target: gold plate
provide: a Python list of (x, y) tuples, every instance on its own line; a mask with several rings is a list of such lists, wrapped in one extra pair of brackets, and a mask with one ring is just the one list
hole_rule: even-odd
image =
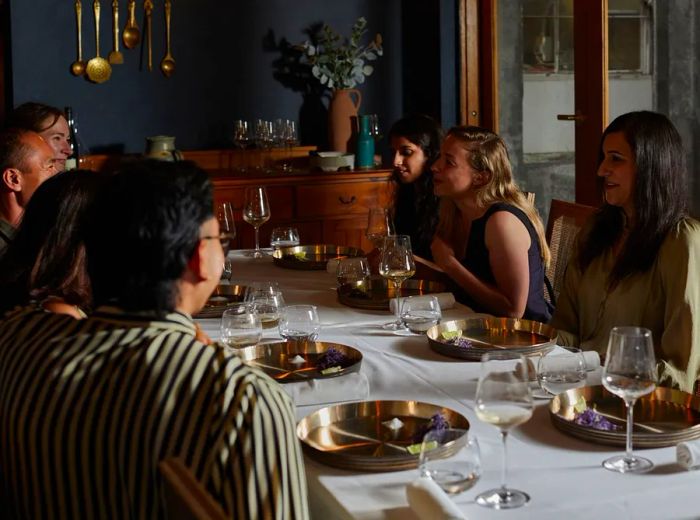
[[(397, 292), (393, 285), (383, 278), (372, 277), (369, 281), (361, 281), (353, 283), (344, 284), (337, 289), (339, 302), (351, 307), (373, 310), (390, 310), (390, 299), (396, 298)], [(444, 284), (438, 282), (414, 279), (408, 279), (401, 286), (401, 297), (420, 295), (443, 292), (445, 288)]]
[[(335, 377), (359, 371), (361, 367), (362, 353), (356, 349), (339, 343), (323, 342), (299, 342), (289, 341), (261, 344), (247, 347), (237, 348), (236, 352), (246, 364), (261, 369), (271, 377), (281, 383), (303, 381), (311, 379), (323, 379)], [(316, 368), (316, 364), (321, 355), (332, 347), (339, 351), (347, 357), (348, 361), (339, 371), (327, 374), (323, 374)], [(293, 363), (289, 360), (298, 355), (306, 360), (302, 363)]]
[[(304, 450), (310, 457), (322, 463), (339, 468), (366, 471), (391, 471), (417, 468), (419, 456), (408, 453), (406, 447), (415, 443), (413, 437), (420, 428), (426, 426), (434, 414), (441, 413), (453, 428), (469, 429), (469, 422), (465, 417), (451, 409), (432, 404), (416, 401), (365, 401), (361, 402), (339, 404), (320, 409), (301, 420), (297, 426), (297, 434)], [(404, 423), (401, 428), (393, 430), (381, 423), (397, 418)]]
[[(431, 348), (439, 353), (449, 356), (474, 361), (479, 361), (484, 353), (496, 350), (507, 350), (527, 355), (534, 354), (552, 348), (556, 343), (557, 330), (550, 326), (537, 321), (521, 319), (489, 317), (478, 317), (444, 322), (429, 328), (426, 334)], [(472, 347), (464, 348), (443, 338), (443, 333), (456, 333), (461, 330), (461, 337), (472, 342)]]
[[(554, 425), (563, 432), (584, 440), (600, 444), (619, 446), (625, 446), (626, 432), (626, 409), (623, 400), (599, 385), (570, 390), (553, 398), (549, 405), (550, 417)], [(634, 406), (633, 443), (634, 448), (651, 448), (673, 446), (680, 442), (700, 438), (700, 398), (679, 390), (659, 387), (650, 394), (639, 398)], [(606, 431), (576, 424), (574, 406), (582, 396), (585, 400), (588, 407), (593, 408), (607, 419), (621, 427), (616, 431)]]
[(322, 244), (319, 245), (289, 246), (274, 250), (272, 254), (273, 258), (273, 263), (281, 267), (300, 270), (325, 270), (327, 262), (333, 259), (349, 257), (357, 257), (364, 256), (364, 252), (360, 248)]
[(211, 295), (205, 305), (195, 317), (198, 318), (214, 318), (221, 317), (224, 311), (230, 304), (244, 301), (246, 286), (230, 284), (220, 284)]

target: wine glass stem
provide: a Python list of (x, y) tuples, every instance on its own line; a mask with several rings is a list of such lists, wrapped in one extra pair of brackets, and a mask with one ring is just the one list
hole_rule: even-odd
[(259, 244), (259, 227), (256, 226), (254, 229), (255, 229), (255, 249), (256, 253), (260, 251)]
[(396, 320), (397, 325), (401, 325), (401, 292), (402, 280), (394, 282), (396, 289), (397, 293), (396, 302), (397, 303), (396, 308)]
[(635, 400), (625, 401), (627, 408), (627, 418), (626, 441), (626, 458), (630, 461), (633, 457), (632, 439), (633, 423), (633, 408)]
[(504, 492), (507, 488), (507, 467), (508, 469), (507, 462), (507, 439), (508, 431), (502, 429), (501, 435), (503, 446), (502, 472), (501, 475), (501, 487)]

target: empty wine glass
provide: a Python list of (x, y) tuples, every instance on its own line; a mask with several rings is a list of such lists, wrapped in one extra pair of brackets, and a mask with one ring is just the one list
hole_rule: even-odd
[(387, 208), (370, 208), (368, 215), (368, 223), (366, 233), (366, 238), (373, 243), (375, 248), (381, 248), (384, 238), (395, 233), (394, 227), (390, 212)]
[(381, 128), (379, 122), (379, 118), (377, 114), (371, 114), (367, 117), (369, 117), (370, 135), (374, 138), (375, 143), (382, 139)]
[(320, 331), (321, 326), (316, 306), (310, 305), (291, 305), (285, 307), (280, 314), (279, 327), (279, 334), (288, 341), (315, 341)]
[(633, 455), (632, 446), (633, 416), (633, 407), (636, 399), (652, 392), (656, 385), (656, 366), (652, 334), (649, 329), (637, 327), (614, 327), (610, 332), (607, 352), (602, 377), (603, 386), (609, 391), (623, 399), (627, 408), (626, 453), (622, 456), (617, 456), (607, 459), (602, 464), (608, 470), (624, 473), (644, 472), (653, 468), (653, 463), (648, 459)]
[(454, 428), (439, 430), (433, 430), (426, 433), (422, 441), (419, 462), (419, 468), (421, 476), (430, 478), (434, 481), (448, 494), (458, 494), (473, 487), (481, 476), (481, 463), (479, 446), (476, 438), (470, 437), (467, 430)]
[(220, 239), (224, 255), (224, 263), (222, 275), (222, 279), (230, 279), (232, 275), (232, 266), (231, 261), (228, 257), (228, 254), (231, 249), (234, 240), (236, 236), (236, 230), (232, 205), (230, 202), (221, 202), (216, 204), (215, 210), (220, 232)]
[(397, 331), (406, 329), (400, 315), (401, 309), (401, 287), (404, 281), (414, 275), (416, 269), (411, 248), (410, 236), (405, 235), (393, 235), (384, 238), (379, 266), (379, 274), (394, 285), (396, 296), (396, 320), (384, 326), (385, 329)]
[(363, 257), (350, 257), (340, 259), (336, 271), (336, 278), (339, 287), (345, 284), (355, 284), (358, 282), (364, 281), (370, 279), (370, 270), (367, 258)]
[(262, 334), (262, 327), (260, 319), (252, 305), (248, 303), (236, 303), (229, 306), (222, 314), (220, 327), (221, 341), (228, 346), (233, 348), (254, 345), (260, 341)]
[[(233, 141), (235, 147), (241, 150), (245, 150), (248, 147), (251, 140), (248, 122), (244, 120), (234, 120)], [(241, 154), (241, 162), (239, 167), (239, 171), (244, 172), (247, 170), (247, 165), (245, 161), (245, 154)]]
[(483, 492), (476, 497), (476, 504), (497, 509), (510, 509), (525, 505), (531, 499), (526, 493), (507, 487), (507, 453), (506, 446), (507, 436), (510, 429), (529, 420), (533, 412), (533, 403), (529, 383), (527, 362), (523, 356), (512, 352), (499, 351), (484, 354), (481, 359), (480, 375), (476, 393), (476, 414), (479, 419), (500, 429), (503, 444), (502, 483), (501, 487)]
[(296, 246), (300, 244), (300, 239), (298, 230), (294, 227), (276, 227), (272, 230), (270, 244), (273, 249), (278, 249), (284, 247)]
[(574, 347), (557, 347), (542, 354), (537, 365), (537, 379), (541, 388), (545, 390), (549, 395), (557, 395), (568, 390), (584, 386), (586, 382), (587, 376), (586, 366), (582, 351)]
[(266, 191), (265, 187), (248, 187), (245, 191), (245, 200), (243, 212), (243, 219), (254, 227), (255, 231), (255, 249), (252, 255), (255, 259), (264, 256), (259, 245), (259, 227), (269, 220), (271, 215)]

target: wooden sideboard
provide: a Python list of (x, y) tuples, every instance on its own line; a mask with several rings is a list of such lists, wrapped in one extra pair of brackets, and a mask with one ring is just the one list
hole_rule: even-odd
[[(271, 219), (260, 228), (260, 247), (269, 247), (271, 230), (277, 226), (292, 225), (298, 228), (302, 244), (333, 244), (359, 247), (368, 252), (374, 246), (364, 237), (369, 207), (390, 207), (392, 199), (391, 169), (334, 172), (308, 171), (308, 154), (316, 147), (295, 147), (291, 149), (253, 150), (215, 150), (182, 152), (185, 159), (193, 161), (209, 173), (214, 185), (216, 202), (230, 201), (233, 205), (237, 231), (235, 248), (254, 248), (254, 229), (242, 220), (245, 187), (265, 185), (271, 209)], [(90, 155), (81, 158), (81, 167), (96, 170), (109, 169), (120, 162), (120, 156)], [(290, 172), (281, 172), (278, 167), (273, 173), (265, 173), (253, 167), (262, 163), (273, 166), (290, 160), (295, 168)]]
[(374, 170), (330, 173), (321, 172), (261, 175), (232, 175), (211, 172), (216, 202), (231, 201), (233, 206), (237, 229), (236, 248), (250, 248), (254, 246), (254, 229), (242, 220), (245, 187), (265, 185), (271, 209), (271, 219), (260, 228), (260, 247), (268, 247), (272, 228), (282, 225), (294, 225), (299, 231), (302, 244), (333, 244), (359, 247), (368, 252), (374, 247), (365, 237), (368, 209), (376, 206), (387, 207), (391, 200), (391, 170)]

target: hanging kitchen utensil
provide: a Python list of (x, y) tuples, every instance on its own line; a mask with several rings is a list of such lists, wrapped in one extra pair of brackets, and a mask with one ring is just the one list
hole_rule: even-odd
[(94, 0), (93, 8), (95, 23), (96, 53), (95, 57), (89, 60), (87, 64), (86, 72), (88, 79), (96, 83), (101, 83), (108, 80), (111, 74), (111, 67), (108, 61), (100, 56), (99, 45), (100, 6), (99, 0)]
[(147, 58), (148, 70), (152, 72), (152, 22), (153, 0), (144, 0), (144, 9), (146, 21), (147, 45)]
[(71, 64), (71, 71), (74, 76), (82, 76), (85, 72), (86, 64), (83, 60), (82, 55), (82, 6), (80, 0), (76, 0), (74, 5), (76, 18), (77, 32), (77, 60)]
[(136, 47), (140, 41), (140, 32), (136, 22), (135, 14), (136, 2), (135, 0), (129, 0), (127, 8), (128, 12), (128, 16), (127, 23), (122, 34), (122, 39), (124, 44), (127, 49), (132, 49)]
[(113, 50), (109, 53), (108, 58), (108, 62), (111, 64), (123, 64), (123, 56), (119, 49), (119, 36), (118, 13), (118, 0), (113, 0), (112, 4), (113, 32)]
[(166, 37), (166, 45), (167, 51), (165, 56), (161, 62), (160, 66), (163, 73), (166, 77), (170, 77), (175, 72), (175, 61), (171, 53), (171, 0), (165, 0), (165, 5)]

